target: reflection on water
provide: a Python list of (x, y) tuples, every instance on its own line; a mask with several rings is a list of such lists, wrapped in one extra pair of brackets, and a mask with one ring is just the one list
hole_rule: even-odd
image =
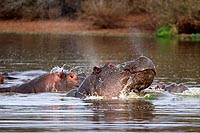
[[(0, 94), (0, 132), (33, 132), (63, 132), (67, 131), (72, 132), (146, 132), (199, 132), (200, 119), (200, 102), (199, 97), (188, 97), (177, 95), (161, 94), (157, 100), (148, 101), (142, 100), (83, 100), (65, 97), (65, 94), (55, 93), (44, 93), (40, 94), (13, 94), (15, 95)], [(20, 84), (22, 79), (32, 79), (50, 70), (56, 66), (61, 66), (67, 63), (66, 69), (70, 69), (79, 66), (78, 70), (84, 71), (85, 73), (89, 73), (94, 65), (101, 65), (107, 62), (119, 63), (133, 59), (141, 55), (145, 55), (152, 59), (156, 66), (157, 74), (152, 86), (161, 81), (171, 85), (172, 82), (183, 83), (190, 88), (196, 89), (200, 89), (200, 43), (180, 42), (176, 40), (168, 40), (148, 38), (128, 37), (103, 37), (81, 36), (49, 35), (28, 35), (0, 34), (0, 72), (8, 72), (12, 76), (18, 77), (21, 80), (6, 81), (7, 85), (12, 84)]]
[[(0, 38), (1, 52), (0, 50), (1, 56), (1, 69), (11, 71), (25, 70), (40, 69), (48, 70), (55, 66), (60, 65), (66, 64), (69, 66), (81, 66), (85, 67), (92, 66), (105, 63), (105, 61), (110, 61), (117, 62), (127, 60), (131, 58), (130, 48), (127, 48), (127, 44), (130, 43), (128, 40), (121, 38), (109, 38), (87, 37), (61, 36), (54, 36), (48, 35), (40, 36), (24, 35), (26, 36), (20, 35), (1, 35)], [(113, 54), (107, 54), (111, 52)]]
[(92, 104), (91, 106), (90, 106), (95, 113), (96, 111), (96, 114), (93, 120), (95, 121), (99, 121), (102, 119), (107, 122), (113, 122), (118, 121), (121, 123), (126, 123), (132, 121), (138, 121), (151, 120), (154, 116), (152, 113), (152, 112), (154, 108), (153, 104), (147, 101), (141, 100), (125, 101), (115, 100), (107, 101), (101, 100), (99, 101), (88, 101), (93, 103)]
[(16, 71), (39, 70), (43, 70), (48, 71), (55, 66), (62, 66), (63, 64), (67, 64), (66, 68), (72, 68), (79, 65), (81, 70), (88, 72), (92, 69), (89, 69), (95, 65), (101, 65), (107, 62), (121, 63), (122, 62), (134, 59), (140, 55), (145, 55), (152, 59), (156, 65), (157, 71), (157, 77), (159, 81), (169, 82), (183, 82), (190, 85), (200, 84), (199, 76), (200, 78), (200, 63), (199, 59), (200, 55), (200, 46), (198, 42), (194, 43), (184, 42), (180, 42), (176, 40), (165, 40), (149, 38), (127, 37), (106, 37), (78, 36), (34, 35), (24, 35), (4, 34), (0, 34), (0, 71), (3, 72), (7, 71), (10, 72)]
[(199, 132), (200, 115), (199, 112), (200, 108), (199, 99), (194, 99), (190, 100), (186, 99), (173, 98), (165, 97), (161, 99), (153, 101), (135, 100), (134, 101), (128, 100), (115, 100), (105, 101), (101, 100), (95, 101), (85, 101), (74, 98), (65, 97), (65, 94), (51, 93), (44, 93), (42, 94), (21, 94), (9, 96), (1, 93), (0, 110), (0, 132), (11, 131), (17, 131), (21, 132), (30, 131), (38, 132), (48, 131), (52, 132), (65, 131), (80, 131), (95, 132), (99, 131), (104, 132), (109, 132), (113, 131), (122, 132), (129, 131), (134, 132), (145, 131), (155, 132), (168, 131), (166, 132), (189, 131)]

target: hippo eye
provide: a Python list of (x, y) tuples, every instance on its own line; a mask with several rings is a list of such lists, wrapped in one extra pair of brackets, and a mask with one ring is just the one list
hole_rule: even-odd
[(101, 71), (101, 69), (95, 66), (93, 69), (93, 73), (95, 74), (99, 74)]
[(72, 74), (70, 77), (71, 78), (73, 78)]

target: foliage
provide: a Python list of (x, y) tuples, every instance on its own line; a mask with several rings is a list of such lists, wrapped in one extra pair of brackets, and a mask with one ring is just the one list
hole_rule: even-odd
[(196, 33), (198, 34), (191, 34), (191, 41), (196, 42), (200, 42), (200, 33)]
[(147, 17), (149, 22), (150, 22), (148, 26), (156, 29), (157, 28), (162, 26), (165, 25), (175, 24), (179, 18), (183, 16), (187, 18), (192, 18), (198, 20), (200, 20), (199, 9), (200, 11), (200, 0), (193, 0), (191, 3), (191, 0), (139, 0), (141, 1), (135, 0), (91, 0), (85, 0), (82, 5), (82, 14), (80, 14), (89, 20), (90, 20), (91, 24), (96, 26), (100, 28), (117, 28), (121, 26), (120, 23), (121, 22), (129, 15), (142, 14), (146, 14)]
[(154, 94), (146, 94), (144, 97), (145, 100), (156, 100), (156, 95)]
[(87, 0), (83, 3), (82, 8), (82, 17), (88, 19), (86, 20), (90, 20), (91, 24), (99, 28), (116, 28), (120, 27), (120, 26), (119, 22), (123, 20), (128, 14), (128, 1), (126, 0), (92, 0)]
[(161, 37), (171, 37), (177, 34), (177, 31), (169, 26), (164, 26), (160, 28), (156, 31), (156, 36)]
[(131, 0), (134, 6), (132, 6), (132, 12), (137, 11), (135, 10), (148, 14), (151, 19), (156, 19), (152, 25), (152, 26), (159, 27), (163, 26), (164, 25), (175, 24), (178, 19), (183, 16), (187, 18), (193, 18), (197, 20), (200, 20), (200, 13), (199, 15), (200, 7), (200, 0), (193, 0), (191, 3), (191, 0), (142, 0), (138, 1), (134, 0)]
[(80, 0), (1, 0), (0, 7), (0, 18), (5, 19), (30, 19), (30, 20), (38, 18), (43, 19), (49, 19), (63, 17), (69, 17), (71, 18), (75, 16), (78, 8), (80, 8)]
[[(191, 21), (195, 20), (200, 21), (200, 0), (183, 0), (123, 0), (1, 0), (0, 5), (0, 19), (27, 19), (31, 20), (36, 19), (54, 19), (63, 17), (72, 18), (82, 18), (88, 20), (93, 25), (99, 28), (119, 28), (124, 26), (124, 22), (129, 16), (134, 15), (143, 14), (147, 17), (147, 21), (149, 22), (147, 27), (151, 29), (153, 28), (156, 29), (165, 25), (178, 24), (176, 23), (182, 24), (182, 19)], [(178, 30), (183, 29), (181, 28), (177, 28)], [(132, 23), (134, 23), (135, 19)]]

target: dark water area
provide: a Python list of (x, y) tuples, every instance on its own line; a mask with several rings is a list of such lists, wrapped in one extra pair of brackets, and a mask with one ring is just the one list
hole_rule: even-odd
[[(168, 39), (144, 38), (132, 36), (133, 37), (107, 37), (85, 36), (46, 35), (31, 35), (9, 34), (0, 34), (0, 73), (8, 72), (10, 75), (18, 77), (21, 79), (32, 79), (46, 72), (49, 72), (53, 67), (58, 66), (66, 65), (65, 69), (72, 69), (83, 72), (87, 74), (91, 72), (93, 66), (100, 66), (108, 62), (120, 63), (132, 60), (143, 54), (150, 58), (156, 66), (157, 75), (152, 85), (153, 88), (159, 82), (163, 82), (167, 84), (176, 83), (182, 83), (188, 87), (191, 92), (186, 95), (175, 95), (162, 92), (159, 97), (155, 100), (132, 99), (128, 100), (119, 99), (107, 100), (96, 100), (98, 99), (83, 100), (76, 98), (65, 97), (65, 94), (61, 93), (22, 94), (15, 94), (11, 95), (5, 94), (0, 94), (0, 132), (200, 132), (200, 43), (194, 42), (179, 41), (175, 39)], [(19, 84), (23, 82), (14, 80), (14, 83), (11, 81), (6, 81), (6, 85), (12, 84)]]

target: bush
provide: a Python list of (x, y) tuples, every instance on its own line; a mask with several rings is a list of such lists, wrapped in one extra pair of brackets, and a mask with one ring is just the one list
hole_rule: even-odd
[(156, 33), (156, 36), (161, 37), (171, 37), (177, 34), (177, 33), (176, 29), (173, 28), (169, 26), (162, 26), (164, 27), (159, 28)]
[(196, 42), (200, 42), (200, 33), (196, 33), (198, 34), (191, 34), (191, 41)]
[[(130, 23), (134, 23), (135, 20), (131, 20), (127, 19), (129, 15), (141, 14), (146, 15), (143, 27), (145, 26), (150, 29), (156, 29), (164, 25), (169, 25), (174, 24), (178, 27), (179, 33), (191, 33), (189, 31), (194, 31), (192, 33), (199, 33), (199, 28), (196, 27), (198, 21), (198, 27), (199, 27), (200, 17), (200, 0), (182, 0), (121, 0), (1, 0), (0, 5), (0, 19), (27, 19), (31, 20), (36, 19), (54, 19), (58, 18), (65, 17), (72, 19), (76, 18), (78, 14), (83, 18), (89, 20), (90, 23), (98, 28), (119, 28), (124, 26), (124, 20), (128, 20)], [(188, 28), (188, 24), (191, 25)], [(193, 30), (190, 27), (193, 27)]]
[(154, 19), (157, 21), (153, 21), (152, 26), (156, 27), (154, 28), (160, 27), (164, 25), (175, 24), (180, 17), (184, 16), (184, 17), (189, 19), (192, 18), (196, 20), (200, 20), (200, 0), (158, 0), (139, 0), (141, 1), (134, 0), (130, 0), (131, 7), (131, 11), (133, 14), (136, 13), (143, 13), (147, 14), (150, 18), (151, 20)]
[(1, 0), (0, 7), (0, 18), (5, 19), (30, 19), (30, 20), (39, 18), (42, 19), (48, 19), (64, 17), (74, 18), (80, 7), (80, 1), (82, 0)]
[(188, 18), (182, 17), (181, 19), (181, 17), (177, 20), (176, 25), (176, 26), (180, 34), (181, 33), (191, 34), (194, 33), (192, 34), (199, 33), (200, 33), (200, 21), (196, 20), (193, 18)]
[(96, 26), (98, 28), (116, 28), (120, 27), (120, 22), (126, 17), (127, 17), (129, 10), (128, 0), (90, 0), (86, 0), (82, 5), (82, 18), (84, 18), (90, 21), (92, 25)]
[(10, 0), (3, 0), (2, 2), (1, 0), (0, 9), (0, 17), (6, 19), (20, 19), (24, 17), (26, 18), (30, 17), (29, 15), (31, 14), (31, 18), (33, 16), (34, 18), (37, 13), (35, 13), (35, 9), (32, 5), (36, 3), (33, 1), (20, 0), (16, 1)]
[(85, 18), (90, 21), (91, 24), (99, 28), (117, 28), (122, 26), (120, 22), (129, 15), (140, 14), (146, 14), (147, 17), (151, 28), (155, 28), (155, 29), (164, 25), (166, 25), (175, 24), (179, 18), (179, 17), (184, 16), (187, 18), (191, 18), (200, 19), (200, 1), (198, 0), (193, 0), (191, 3), (191, 0), (139, 0), (141, 1), (135, 0), (85, 0), (82, 5), (82, 14), (83, 18)]

